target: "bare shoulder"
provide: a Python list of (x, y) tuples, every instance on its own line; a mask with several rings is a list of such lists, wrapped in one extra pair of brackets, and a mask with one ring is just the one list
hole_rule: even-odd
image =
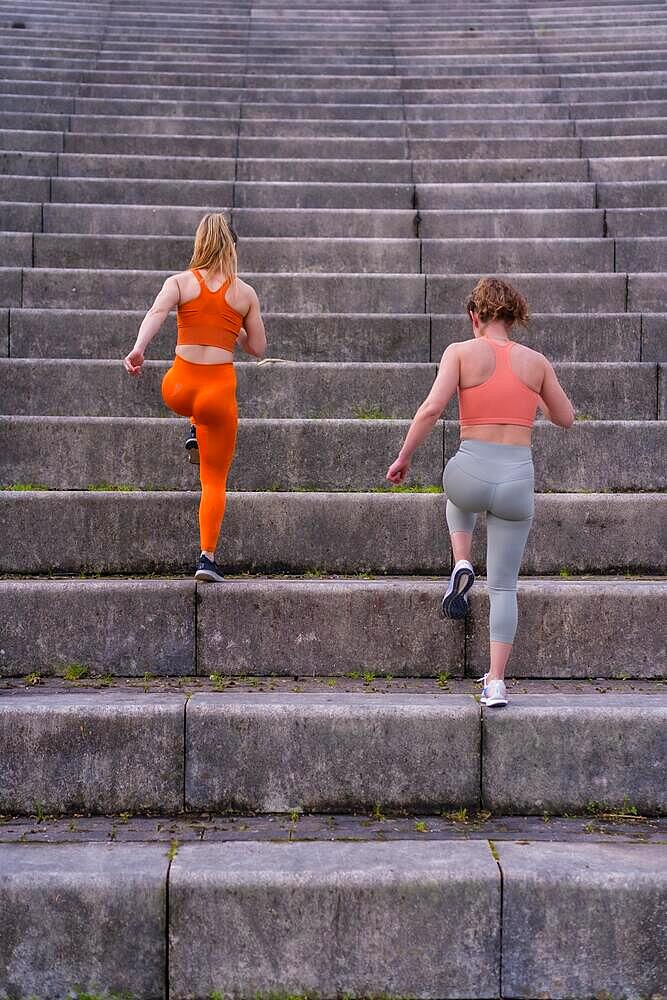
[(247, 295), (250, 299), (255, 300), (257, 299), (257, 294), (255, 290), (252, 285), (237, 276), (236, 283), (241, 294)]
[(257, 294), (252, 286), (238, 276), (230, 287), (226, 297), (233, 308), (244, 315), (249, 311), (252, 306), (258, 303), (258, 299)]
[(196, 278), (194, 274), (191, 270), (186, 270), (170, 275), (166, 280), (166, 282), (175, 282), (179, 289), (186, 292), (189, 290), (198, 290), (199, 286)]
[(545, 356), (540, 352), (518, 341), (513, 341), (514, 346), (520, 349), (527, 357), (531, 357), (536, 360), (539, 359), (543, 360), (547, 360)]

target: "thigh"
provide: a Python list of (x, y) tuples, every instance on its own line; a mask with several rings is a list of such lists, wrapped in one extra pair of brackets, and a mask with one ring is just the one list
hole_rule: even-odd
[(489, 587), (504, 590), (515, 590), (527, 539), (532, 523), (532, 517), (521, 520), (508, 520), (491, 513), (487, 513), (487, 581)]
[(231, 381), (227, 378), (213, 378), (197, 388), (193, 400), (193, 409), (192, 414), (197, 426), (204, 425), (209, 425), (213, 427), (235, 427), (237, 422), (237, 405), (235, 389), (235, 381)]

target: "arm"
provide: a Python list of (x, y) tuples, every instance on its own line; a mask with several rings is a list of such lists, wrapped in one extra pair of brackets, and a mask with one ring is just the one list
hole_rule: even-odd
[(402, 447), (397, 458), (388, 471), (386, 478), (396, 484), (402, 483), (409, 469), (413, 453), (426, 438), (433, 428), (458, 386), (460, 365), (457, 344), (450, 344), (443, 354), (436, 379), (429, 394), (417, 411), (409, 429)]
[(240, 348), (246, 353), (259, 358), (263, 357), (266, 351), (267, 341), (258, 298), (256, 292), (251, 289), (252, 294), (250, 307), (244, 319), (244, 329), (240, 332), (237, 343)]
[(570, 401), (560, 384), (551, 364), (545, 360), (545, 371), (540, 393), (540, 407), (549, 421), (558, 426), (569, 428), (574, 424), (574, 410)]
[(141, 324), (134, 347), (123, 361), (124, 368), (132, 375), (139, 375), (144, 359), (144, 351), (163, 324), (168, 314), (180, 302), (180, 289), (175, 276), (170, 276), (164, 283), (153, 304), (146, 314)]

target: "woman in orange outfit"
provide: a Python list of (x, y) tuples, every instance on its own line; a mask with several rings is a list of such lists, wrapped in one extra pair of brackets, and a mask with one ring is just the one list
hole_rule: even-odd
[(203, 218), (196, 231), (194, 248), (189, 270), (169, 276), (141, 324), (135, 345), (123, 361), (126, 371), (135, 377), (140, 374), (146, 348), (173, 308), (177, 308), (177, 343), (174, 362), (162, 381), (162, 397), (171, 410), (190, 419), (193, 426), (186, 445), (190, 455), (199, 454), (201, 493), (199, 512), (201, 551), (194, 579), (218, 582), (223, 577), (215, 561), (215, 551), (225, 510), (227, 477), (234, 453), (237, 427), (236, 379), (232, 352), (236, 346), (256, 357), (264, 356), (266, 339), (257, 293), (237, 275), (236, 238), (222, 213), (210, 213)]

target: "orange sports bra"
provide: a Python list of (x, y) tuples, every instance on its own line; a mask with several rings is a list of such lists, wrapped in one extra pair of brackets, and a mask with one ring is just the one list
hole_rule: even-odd
[(460, 427), (487, 424), (508, 424), (531, 427), (534, 422), (539, 398), (539, 394), (522, 382), (511, 368), (509, 357), (512, 341), (500, 345), (492, 340), (486, 340), (494, 348), (496, 365), (491, 376), (483, 382), (475, 386), (458, 389)]
[(231, 278), (227, 279), (216, 292), (212, 292), (207, 286), (200, 272), (196, 269), (192, 270), (200, 286), (200, 294), (195, 298), (179, 305), (177, 311), (177, 345), (192, 344), (218, 347), (231, 351), (235, 348), (237, 338), (243, 324), (244, 318), (226, 302), (225, 294), (231, 283)]

